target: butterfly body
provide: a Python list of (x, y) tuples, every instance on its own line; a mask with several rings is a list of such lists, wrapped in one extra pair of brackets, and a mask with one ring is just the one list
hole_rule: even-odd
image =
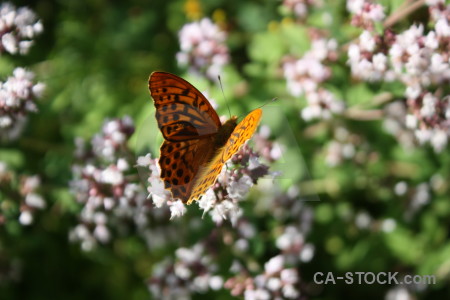
[(149, 87), (156, 109), (156, 117), (159, 128), (165, 140), (161, 146), (159, 163), (161, 170), (161, 177), (164, 182), (165, 188), (170, 190), (174, 198), (180, 199), (184, 202), (189, 204), (193, 201), (199, 199), (204, 193), (216, 180), (224, 164), (253, 134), (257, 127), (262, 113), (260, 109), (254, 110), (238, 124), (235, 115), (223, 124), (207, 99), (192, 85), (178, 76), (164, 72), (155, 72), (150, 75), (149, 82)]
[(219, 129), (216, 135), (215, 134), (215, 139), (214, 143), (216, 148), (220, 148), (220, 147), (224, 146), (227, 141), (236, 127), (237, 125), (237, 118), (238, 117), (234, 116), (233, 117), (226, 121)]

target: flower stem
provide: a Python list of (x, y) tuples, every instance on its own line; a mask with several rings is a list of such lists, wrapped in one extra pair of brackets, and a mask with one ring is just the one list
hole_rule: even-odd
[[(387, 28), (392, 26), (400, 20), (404, 19), (405, 17), (424, 5), (425, 5), (425, 0), (417, 0), (419, 1), (412, 2), (409, 6), (407, 5), (402, 5), (398, 10), (393, 13), (387, 18), (383, 24), (384, 28)], [(412, 1), (408, 1), (406, 2), (410, 2)]]

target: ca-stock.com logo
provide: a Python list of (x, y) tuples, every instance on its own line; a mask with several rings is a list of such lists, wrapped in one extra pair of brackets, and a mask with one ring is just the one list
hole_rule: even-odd
[(316, 272), (313, 277), (313, 281), (317, 284), (324, 285), (334, 285), (342, 282), (349, 285), (354, 284), (368, 284), (393, 285), (404, 284), (409, 285), (416, 284), (436, 284), (436, 275), (402, 275), (397, 272), (380, 272), (376, 273), (372, 272), (347, 272), (339, 276), (331, 272)]

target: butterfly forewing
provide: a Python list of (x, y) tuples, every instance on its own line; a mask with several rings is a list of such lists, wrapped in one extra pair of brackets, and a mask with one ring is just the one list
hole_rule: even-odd
[(180, 141), (207, 137), (216, 133), (221, 125), (219, 117), (209, 102), (196, 88), (186, 81), (179, 77), (169, 73), (163, 72), (155, 72), (151, 74), (149, 81), (149, 87), (156, 109), (156, 118), (160, 129), (165, 139), (171, 141)]
[(231, 158), (247, 140), (251, 138), (256, 130), (260, 121), (262, 114), (262, 109), (255, 109), (250, 113), (237, 125), (224, 147), (224, 151), (222, 153), (222, 161), (225, 162)]
[(260, 121), (262, 113), (262, 109), (255, 109), (238, 124), (234, 130), (226, 143), (215, 155), (211, 162), (204, 167), (200, 171), (198, 178), (193, 188), (191, 196), (187, 203), (189, 203), (200, 198), (210, 186), (214, 184), (224, 165), (239, 149), (240, 147), (244, 145), (247, 140), (250, 139), (256, 130)]

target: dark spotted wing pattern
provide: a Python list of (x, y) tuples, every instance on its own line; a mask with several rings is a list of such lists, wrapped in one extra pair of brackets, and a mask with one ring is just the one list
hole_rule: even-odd
[(184, 203), (189, 202), (195, 178), (198, 173), (200, 166), (204, 165), (213, 154), (213, 150), (211, 144), (213, 141), (213, 137), (200, 139), (176, 142), (164, 141), (160, 150), (161, 152), (159, 162), (161, 169), (161, 177), (164, 183), (166, 189), (170, 189), (173, 196), (175, 198), (181, 199)]
[(164, 72), (155, 72), (150, 75), (149, 82), (149, 87), (156, 109), (156, 118), (160, 129), (164, 137), (168, 141), (179, 141), (202, 138), (215, 134), (219, 129), (221, 125), (219, 117), (207, 99), (192, 85), (183, 79), (175, 75)]

